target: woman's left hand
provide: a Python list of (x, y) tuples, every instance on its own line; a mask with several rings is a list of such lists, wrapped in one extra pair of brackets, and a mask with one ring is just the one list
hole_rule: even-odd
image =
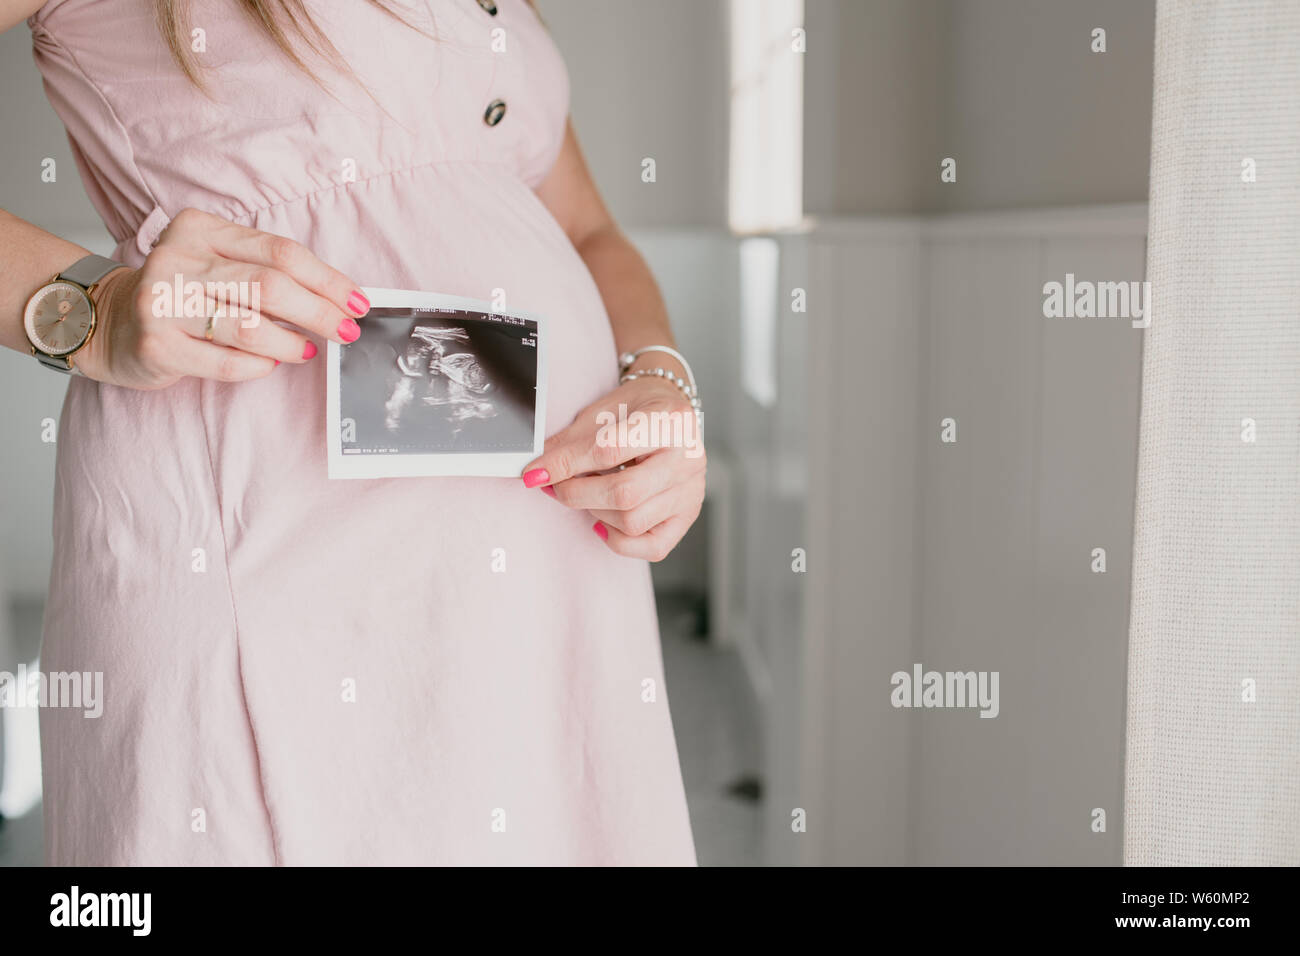
[(596, 520), (592, 530), (620, 555), (652, 561), (662, 560), (675, 547), (698, 516), (704, 499), (706, 457), (694, 410), (679, 388), (659, 376), (647, 376), (627, 382), (577, 414), (572, 424), (546, 440), (544, 454), (524, 468), (524, 485), (538, 487), (568, 507), (588, 511)]

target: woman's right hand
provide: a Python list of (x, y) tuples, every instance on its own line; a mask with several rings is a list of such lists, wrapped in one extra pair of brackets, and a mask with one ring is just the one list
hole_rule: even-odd
[[(96, 303), (97, 327), (89, 342), (72, 359), (80, 373), (105, 383), (141, 389), (162, 389), (187, 376), (231, 382), (259, 378), (271, 373), (278, 363), (303, 363), (318, 352), (306, 333), (341, 343), (354, 342), (361, 332), (354, 319), (366, 314), (370, 305), (353, 280), (322, 262), (298, 242), (235, 224), (199, 210), (185, 209), (173, 219), (139, 270), (119, 269), (105, 278), (91, 294)], [(204, 340), (208, 321), (219, 301), (207, 297), (205, 315), (185, 316), (185, 301), (171, 302), (172, 294), (155, 294), (156, 283), (174, 291), (177, 276), (185, 283), (244, 283), (230, 288), (257, 289), (260, 314), (249, 317), (247, 300), (238, 302), (245, 310), (233, 315), (229, 310), (214, 322), (212, 342)], [(273, 319), (293, 324), (287, 329)]]

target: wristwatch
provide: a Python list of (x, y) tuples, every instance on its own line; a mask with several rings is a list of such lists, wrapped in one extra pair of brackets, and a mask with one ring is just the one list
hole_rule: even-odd
[(96, 327), (96, 309), (90, 294), (96, 284), (112, 271), (124, 267), (120, 263), (98, 255), (88, 255), (54, 277), (31, 296), (24, 310), (24, 326), (33, 354), (42, 365), (66, 373), (76, 371), (70, 359), (88, 343)]

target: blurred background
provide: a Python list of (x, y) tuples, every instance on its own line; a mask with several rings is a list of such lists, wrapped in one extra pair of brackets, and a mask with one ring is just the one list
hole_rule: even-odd
[[(1121, 845), (1125, 662), (1142, 333), (1123, 320), (1045, 320), (1042, 285), (1050, 280), (1137, 281), (1143, 279), (1155, 0), (538, 0), (570, 71), (574, 125), (606, 202), (656, 272), (707, 408), (710, 491), (704, 515), (672, 558), (655, 568), (671, 703), (701, 864), (1119, 864)], [(0, 515), (0, 672), (36, 662), (49, 561), (54, 445), (40, 442), (41, 421), (58, 418), (65, 381), (11, 352), (0, 356), (0, 448), (5, 449)], [(0, 35), (0, 207), (101, 253), (113, 246), (74, 176), (32, 188), (42, 157), (74, 169), (66, 138), (42, 92), (24, 25)], [(0, 866), (41, 862), (39, 753), (34, 712), (0, 708)], [(942, 671), (999, 671), (1000, 715), (984, 721), (972, 710), (894, 709), (890, 676), (918, 664)], [(944, 421), (954, 422), (956, 441), (941, 440)]]

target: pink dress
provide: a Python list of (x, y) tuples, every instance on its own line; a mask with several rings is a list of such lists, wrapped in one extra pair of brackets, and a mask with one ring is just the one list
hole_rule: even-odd
[[(589, 528), (593, 520), (514, 480), (445, 478), (333, 481), (326, 479), (324, 358), (236, 386), (192, 379), (152, 394), (72, 379), (62, 417), (55, 494), (55, 554), (44, 633), (43, 670), (104, 673), (104, 716), (51, 708), (42, 712), (47, 854), (51, 864), (695, 864), (694, 851), (664, 684), (648, 565), (612, 554)], [(49, 99), (66, 124), (88, 190), (128, 265), (139, 265), (169, 217), (190, 206), (300, 241), (363, 285), (427, 290), (485, 299), (504, 289), (506, 304), (551, 318), (548, 435), (616, 384), (616, 349), (593, 278), (535, 192), (559, 153), (568, 105), (568, 76), (547, 32), (525, 0), (444, 0), (395, 4), (411, 27), (362, 2), (308, 4), (357, 77), (313, 61), (333, 97), (291, 66), (229, 0), (194, 1), (191, 26), (203, 29), (206, 97), (174, 65), (145, 0), (52, 0), (29, 21)], [(507, 105), (497, 126), (484, 121), (493, 100)]]

